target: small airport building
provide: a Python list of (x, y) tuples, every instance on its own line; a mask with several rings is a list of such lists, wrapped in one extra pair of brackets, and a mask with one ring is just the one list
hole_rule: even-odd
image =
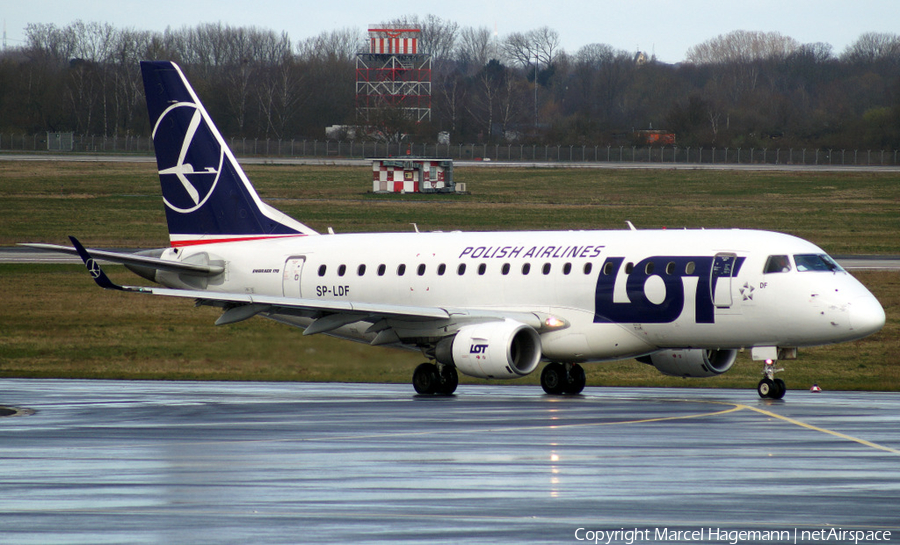
[(448, 158), (427, 158), (406, 156), (408, 157), (373, 158), (373, 192), (380, 193), (452, 193), (458, 191), (453, 179), (453, 160)]

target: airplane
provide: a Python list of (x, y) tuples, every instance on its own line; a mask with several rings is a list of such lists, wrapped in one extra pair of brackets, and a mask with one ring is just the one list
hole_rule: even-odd
[[(553, 395), (578, 395), (587, 384), (582, 364), (634, 358), (672, 377), (711, 377), (730, 370), (739, 351), (749, 350), (752, 360), (765, 362), (757, 390), (761, 398), (781, 399), (788, 388), (776, 375), (778, 362), (796, 357), (798, 348), (857, 340), (879, 331), (885, 323), (885, 311), (873, 295), (817, 245), (791, 235), (759, 230), (722, 229), (616, 230), (490, 232), (320, 233), (263, 202), (180, 68), (168, 61), (143, 61), (141, 67), (171, 245), (134, 254), (88, 249), (72, 236), (73, 247), (44, 244), (26, 245), (80, 255), (98, 286), (142, 294), (185, 298), (223, 310), (216, 325), (232, 324), (258, 316), (303, 329), (303, 335), (324, 334), (379, 346), (391, 346), (420, 351), (428, 361), (416, 367), (411, 380), (419, 395), (451, 395), (457, 389), (459, 373), (486, 379), (515, 379), (529, 375), (545, 362), (539, 379), (544, 392)], [(97, 264), (100, 259), (121, 264), (162, 287), (122, 286), (111, 281)]]

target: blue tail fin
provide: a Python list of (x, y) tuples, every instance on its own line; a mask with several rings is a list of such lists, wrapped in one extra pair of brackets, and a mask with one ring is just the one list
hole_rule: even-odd
[(148, 109), (171, 242), (175, 246), (254, 239), (317, 234), (315, 231), (262, 202), (179, 67), (168, 61), (142, 61), (141, 66)]

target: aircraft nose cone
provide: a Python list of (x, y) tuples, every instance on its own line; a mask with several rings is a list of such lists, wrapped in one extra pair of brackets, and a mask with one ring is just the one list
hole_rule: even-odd
[(852, 330), (860, 335), (860, 338), (877, 332), (882, 329), (885, 323), (885, 313), (879, 302), (872, 296), (866, 296), (857, 298), (851, 301), (849, 317)]

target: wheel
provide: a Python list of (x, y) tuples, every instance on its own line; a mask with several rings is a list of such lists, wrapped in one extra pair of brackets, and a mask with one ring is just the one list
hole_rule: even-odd
[(547, 394), (558, 395), (564, 392), (568, 382), (566, 378), (566, 371), (563, 365), (552, 361), (545, 366), (541, 374), (541, 386)]
[(412, 382), (417, 393), (427, 395), (436, 393), (440, 384), (440, 379), (436, 365), (428, 363), (423, 363), (415, 368)]
[(573, 364), (568, 374), (568, 384), (565, 390), (566, 394), (576, 395), (582, 392), (586, 384), (586, 375), (583, 368), (577, 364)]
[(763, 378), (758, 384), (757, 390), (760, 397), (765, 398), (771, 397), (772, 393), (775, 388), (774, 382), (767, 378)]
[(781, 379), (773, 379), (773, 390), (770, 394), (771, 399), (782, 399), (786, 392), (786, 386), (785, 382)]
[(443, 395), (450, 395), (454, 393), (458, 385), (458, 374), (455, 367), (448, 365), (444, 365), (438, 374), (439, 376), (439, 383), (437, 386), (436, 393)]

